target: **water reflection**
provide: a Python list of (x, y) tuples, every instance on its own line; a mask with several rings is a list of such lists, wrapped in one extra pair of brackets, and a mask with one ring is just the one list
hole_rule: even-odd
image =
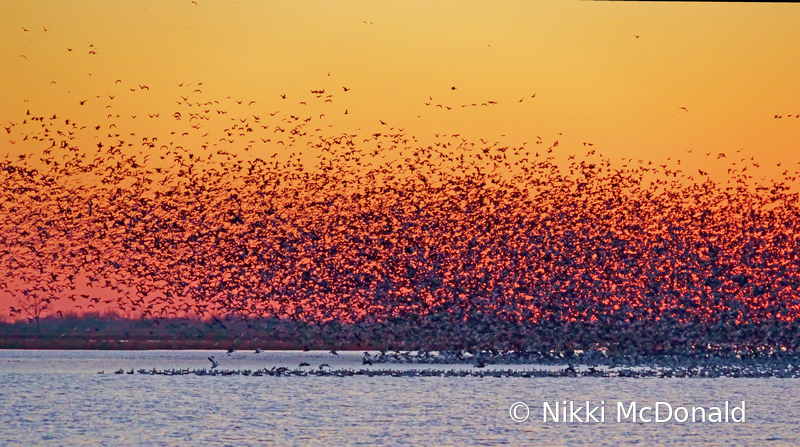
[[(506, 443), (546, 445), (607, 444), (642, 442), (722, 443), (741, 442), (752, 445), (771, 440), (783, 444), (800, 443), (800, 428), (794, 423), (800, 396), (796, 391), (798, 380), (706, 379), (667, 379), (541, 378), (535, 379), (497, 378), (285, 377), (211, 377), (96, 374), (96, 370), (136, 366), (206, 367), (208, 352), (1, 351), (0, 374), (5, 391), (0, 394), (0, 444), (104, 444), (121, 445), (278, 444), (340, 444), (493, 445)], [(747, 422), (743, 424), (640, 424), (608, 422), (604, 424), (545, 424), (541, 422), (541, 402), (558, 400), (623, 401), (651, 402), (659, 400), (685, 405), (710, 405), (726, 400), (748, 402)], [(323, 361), (343, 367), (360, 360), (359, 353), (339, 353), (338, 359), (326, 352), (302, 353), (240, 353), (216, 355), (236, 367), (264, 367), (277, 364), (294, 365), (305, 359), (312, 363)], [(515, 401), (530, 403), (532, 417), (524, 423), (512, 423), (507, 409)]]

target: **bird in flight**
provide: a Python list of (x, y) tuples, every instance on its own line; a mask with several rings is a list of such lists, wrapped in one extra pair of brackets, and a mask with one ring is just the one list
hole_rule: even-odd
[(638, 39), (639, 37), (640, 39), (640, 35), (634, 35), (634, 37)]
[(29, 32), (29, 30), (24, 27), (22, 27), (23, 31), (25, 32)]
[(685, 107), (679, 107), (680, 110), (683, 110), (688, 112), (688, 109)]
[(352, 89), (343, 86), (343, 90), (346, 92), (351, 90)]

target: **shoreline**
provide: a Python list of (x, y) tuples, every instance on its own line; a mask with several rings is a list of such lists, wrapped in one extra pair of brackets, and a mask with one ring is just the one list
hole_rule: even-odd
[[(800, 379), (800, 369), (788, 370), (763, 370), (755, 368), (738, 368), (734, 367), (688, 370), (657, 368), (624, 368), (619, 370), (575, 369), (480, 369), (441, 369), (427, 368), (389, 369), (342, 368), (334, 369), (294, 369), (273, 367), (254, 370), (248, 369), (222, 369), (218, 370), (196, 369), (137, 370), (135, 375), (152, 375), (175, 376), (191, 375), (198, 376), (237, 376), (308, 377), (387, 377), (406, 378), (419, 377), (484, 378), (488, 377), (499, 378), (615, 378), (658, 379), (693, 378), (700, 379), (739, 378), (748, 379)], [(134, 375), (134, 370), (127, 371), (120, 369), (112, 372), (98, 371), (99, 375)]]
[(575, 375), (582, 368), (591, 374), (631, 368), (645, 370), (673, 371), (668, 375), (690, 376), (698, 374), (703, 375), (703, 370), (712, 371), (712, 375), (726, 374), (725, 370), (737, 370), (754, 368), (760, 371), (783, 371), (792, 376), (800, 371), (800, 351), (748, 351), (692, 350), (663, 353), (629, 351), (613, 353), (603, 350), (576, 351), (452, 350), (389, 350), (370, 347), (321, 348), (309, 349), (298, 348), (296, 343), (260, 343), (253, 341), (238, 343), (234, 346), (224, 341), (208, 341), (197, 343), (183, 344), (167, 340), (139, 340), (135, 341), (89, 340), (81, 345), (74, 338), (71, 343), (41, 343), (41, 340), (11, 345), (3, 343), (4, 339), (0, 339), (0, 351), (86, 351), (129, 352), (167, 351), (182, 352), (225, 352), (240, 355), (262, 354), (266, 356), (276, 352), (291, 353), (299, 357), (325, 355), (333, 359), (339, 357), (337, 352), (366, 366), (392, 365), (421, 368), (454, 365), (479, 369), (483, 368), (539, 366), (549, 367), (548, 371), (563, 367), (565, 371)]

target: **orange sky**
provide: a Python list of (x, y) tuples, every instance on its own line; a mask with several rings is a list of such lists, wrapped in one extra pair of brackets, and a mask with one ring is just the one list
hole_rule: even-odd
[[(110, 112), (138, 118), (119, 120), (126, 132), (155, 135), (169, 132), (175, 122), (167, 118), (180, 107), (174, 102), (199, 86), (192, 99), (220, 100), (226, 108), (236, 100), (257, 101), (252, 110), (262, 116), (272, 112), (313, 114), (331, 135), (352, 132), (367, 134), (381, 130), (380, 119), (423, 140), (443, 132), (515, 145), (541, 137), (549, 144), (558, 139), (564, 154), (585, 152), (585, 141), (613, 160), (630, 157), (662, 162), (668, 158), (681, 159), (685, 169), (724, 173), (727, 166), (712, 155), (739, 150), (762, 161), (761, 175), (773, 175), (799, 160), (800, 119), (788, 115), (800, 115), (800, 5), (760, 4), (545, 1), (401, 1), (363, 2), (291, 1), (62, 1), (0, 2), (0, 123), (19, 123), (28, 111), (92, 124)], [(14, 152), (18, 137), (0, 131), (0, 152)], [(334, 95), (327, 104), (313, 96), (313, 88)], [(495, 100), (496, 106), (460, 107)], [(160, 118), (142, 121), (147, 113), (160, 113)], [(189, 92), (177, 85), (192, 82)]]

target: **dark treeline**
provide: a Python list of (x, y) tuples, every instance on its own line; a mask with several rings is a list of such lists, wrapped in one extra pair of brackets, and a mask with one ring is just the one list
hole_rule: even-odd
[(704, 325), (681, 323), (673, 320), (637, 321), (569, 322), (544, 320), (532, 325), (473, 315), (463, 321), (444, 314), (391, 319), (378, 323), (309, 322), (270, 318), (251, 320), (233, 317), (150, 319), (130, 319), (111, 314), (88, 314), (83, 316), (48, 317), (40, 319), (38, 326), (32, 321), (23, 321), (0, 323), (0, 348), (15, 349), (277, 349), (298, 350), (302, 349), (407, 350), (438, 350), (542, 352), (605, 351), (611, 355), (636, 353), (667, 354), (714, 352), (796, 352), (800, 347), (800, 329), (799, 325), (776, 321), (771, 323), (732, 325), (728, 324)]

